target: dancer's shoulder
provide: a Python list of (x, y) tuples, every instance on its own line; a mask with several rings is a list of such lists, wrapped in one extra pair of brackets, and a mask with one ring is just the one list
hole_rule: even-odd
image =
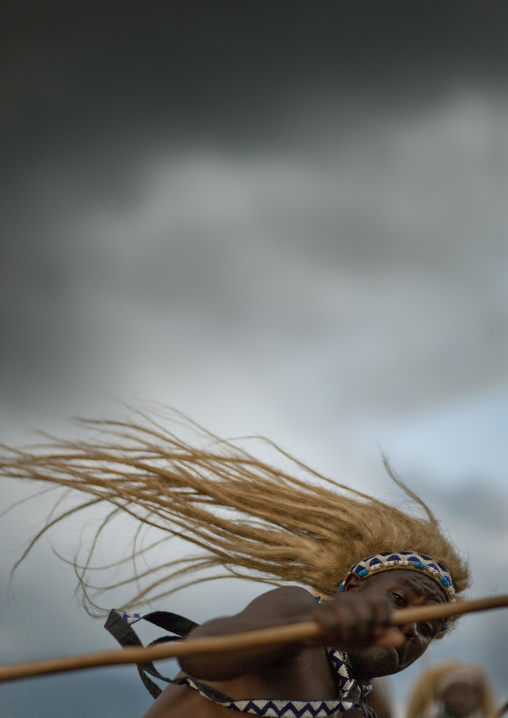
[(286, 617), (297, 616), (303, 610), (307, 610), (316, 605), (316, 597), (306, 589), (295, 585), (296, 586), (286, 586), (274, 589), (266, 592), (257, 597), (247, 605), (245, 609), (239, 614), (246, 617), (250, 615), (277, 617)]

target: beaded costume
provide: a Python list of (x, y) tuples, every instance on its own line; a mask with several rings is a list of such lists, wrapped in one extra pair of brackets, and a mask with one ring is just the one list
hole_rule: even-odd
[[(327, 648), (329, 662), (341, 699), (327, 700), (254, 699), (233, 699), (209, 685), (187, 676), (171, 680), (163, 677), (151, 663), (138, 666), (139, 673), (145, 685), (155, 699), (162, 690), (148, 677), (147, 673), (166, 682), (186, 686), (200, 693), (204, 698), (234, 711), (267, 718), (327, 718), (356, 708), (362, 711), (364, 718), (375, 718), (374, 712), (364, 701), (371, 689), (370, 684), (364, 684), (351, 677), (346, 655), (338, 650)], [(197, 624), (176, 614), (160, 611), (144, 614), (133, 614), (112, 610), (105, 626), (123, 646), (141, 644), (131, 625), (141, 620), (146, 620), (170, 631), (177, 636), (183, 637)], [(154, 643), (159, 643), (165, 640), (174, 640), (175, 636), (160, 638)]]
[(187, 676), (173, 682), (189, 686), (196, 690), (204, 697), (229, 709), (243, 713), (270, 718), (319, 718), (325, 718), (357, 708), (361, 710), (365, 718), (375, 718), (375, 714), (369, 706), (363, 700), (370, 691), (370, 685), (360, 683), (350, 676), (345, 654), (333, 649), (328, 649), (328, 656), (342, 699), (330, 700), (312, 700), (308, 701), (277, 699), (252, 699), (234, 700), (210, 687)]

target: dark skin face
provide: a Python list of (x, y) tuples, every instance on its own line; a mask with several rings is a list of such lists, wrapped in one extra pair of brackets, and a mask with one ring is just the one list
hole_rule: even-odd
[[(389, 646), (373, 645), (347, 652), (356, 677), (363, 680), (368, 680), (374, 676), (390, 675), (404, 670), (421, 656), (441, 629), (444, 622), (443, 618), (419, 623), (413, 622), (390, 629), (399, 632), (399, 646)], [(350, 576), (346, 582), (345, 591), (363, 593), (363, 598), (386, 602), (393, 610), (442, 603), (447, 601), (445, 593), (432, 578), (418, 572), (404, 569), (397, 569), (383, 572), (363, 580), (354, 575)]]
[(479, 677), (472, 674), (459, 677), (443, 692), (442, 699), (447, 713), (455, 718), (461, 718), (470, 714), (479, 708), (481, 697), (481, 686)]

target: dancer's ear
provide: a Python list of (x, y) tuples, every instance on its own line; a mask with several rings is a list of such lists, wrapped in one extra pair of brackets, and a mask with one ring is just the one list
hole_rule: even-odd
[(360, 585), (361, 579), (357, 574), (353, 573), (349, 574), (344, 584), (344, 591), (356, 590), (359, 585)]

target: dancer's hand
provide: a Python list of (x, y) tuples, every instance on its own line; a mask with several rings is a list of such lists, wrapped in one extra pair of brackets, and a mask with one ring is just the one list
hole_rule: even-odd
[(323, 630), (323, 635), (318, 642), (331, 646), (336, 646), (342, 650), (365, 647), (370, 645), (389, 646), (398, 647), (404, 642), (404, 638), (399, 629), (390, 626), (390, 618), (394, 607), (387, 599), (368, 597), (359, 592), (346, 592), (320, 604), (313, 613), (312, 618), (319, 623)]

